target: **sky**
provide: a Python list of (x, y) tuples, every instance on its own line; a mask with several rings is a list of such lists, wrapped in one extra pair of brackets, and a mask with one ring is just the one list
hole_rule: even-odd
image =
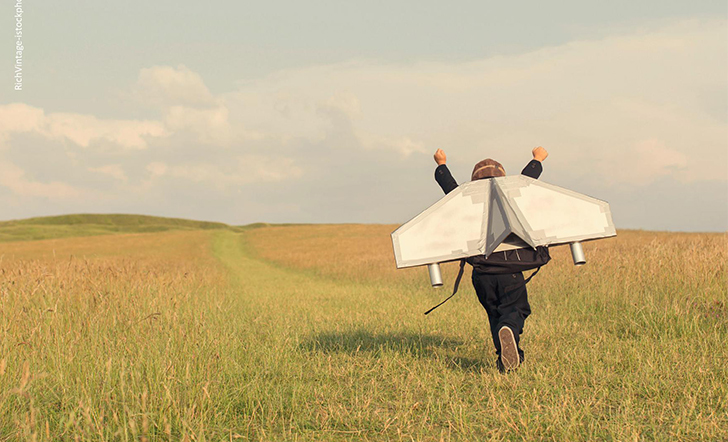
[[(468, 180), (474, 163), (488, 157), (501, 161), (509, 174), (517, 174), (530, 161), (532, 148), (543, 145), (549, 152), (541, 179), (609, 202), (617, 228), (682, 231), (728, 231), (728, 4), (724, 1), (501, 2), (481, 1), (306, 1), (228, 2), (154, 1), (99, 2), (95, 1), (17, 2), (22, 8), (22, 90), (15, 90), (16, 29), (3, 28), (0, 98), (0, 220), (72, 213), (133, 213), (245, 224), (254, 222), (289, 223), (403, 223), (443, 196), (434, 180), (434, 153), (439, 147), (446, 152), (450, 169), (459, 183)], [(17, 12), (6, 4), (7, 23)]]

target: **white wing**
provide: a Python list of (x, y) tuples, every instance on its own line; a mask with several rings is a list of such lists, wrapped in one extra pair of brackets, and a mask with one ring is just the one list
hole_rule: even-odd
[(500, 197), (509, 207), (508, 214), (518, 220), (512, 224), (522, 227), (521, 232), (513, 231), (533, 247), (560, 244), (612, 236), (617, 234), (613, 223), (608, 203), (579, 193), (524, 176), (514, 176), (494, 179)]
[(484, 180), (464, 183), (408, 222), (404, 224), (392, 233), (394, 252), (398, 268), (414, 266), (463, 258), (484, 253), (483, 245), (483, 232), (486, 227), (488, 210), (487, 198), (490, 193), (490, 183)]
[(606, 237), (617, 235), (608, 203), (591, 197), (521, 175), (474, 181), (463, 184), (392, 233), (392, 238), (397, 268), (449, 261), (511, 248), (546, 246)]

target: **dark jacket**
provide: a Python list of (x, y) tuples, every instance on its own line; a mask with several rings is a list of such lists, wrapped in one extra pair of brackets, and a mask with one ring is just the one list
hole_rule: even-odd
[[(435, 171), (435, 179), (445, 193), (446, 194), (450, 193), (453, 190), (459, 186), (456, 181), (452, 176), (449, 170), (445, 164), (438, 166)], [(522, 171), (521, 174), (536, 179), (538, 179), (543, 170), (541, 162), (536, 160), (531, 160)]]
[[(516, 273), (520, 271), (518, 263), (523, 263), (523, 270), (535, 267), (531, 264), (535, 262), (541, 263), (550, 259), (547, 248), (543, 247), (539, 247), (535, 250), (529, 248), (509, 250), (501, 252), (493, 253), (487, 258), (483, 255), (471, 257), (466, 260), (478, 273), (495, 274), (499, 274)], [(446, 165), (439, 165), (435, 171), (435, 179), (446, 195), (459, 186)], [(542, 163), (536, 160), (532, 160), (526, 166), (521, 173), (526, 176), (536, 179), (542, 174)]]

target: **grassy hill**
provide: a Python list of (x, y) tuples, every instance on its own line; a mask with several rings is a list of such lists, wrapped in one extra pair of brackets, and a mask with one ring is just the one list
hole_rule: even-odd
[(90, 236), (118, 233), (136, 233), (157, 232), (173, 230), (195, 230), (226, 229), (237, 230), (241, 229), (223, 223), (141, 215), (115, 214), (74, 214), (60, 216), (40, 217), (0, 222), (0, 242), (47, 239), (56, 238)]

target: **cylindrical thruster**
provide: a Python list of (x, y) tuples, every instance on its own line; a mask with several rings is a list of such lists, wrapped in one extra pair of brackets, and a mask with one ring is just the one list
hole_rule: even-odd
[(570, 247), (574, 264), (574, 265), (578, 266), (582, 265), (586, 263), (585, 255), (582, 246), (580, 242), (574, 242), (570, 243)]
[(431, 282), (433, 288), (438, 288), (443, 286), (443, 282), (439, 263), (435, 263), (433, 264), (428, 264), (428, 269)]

